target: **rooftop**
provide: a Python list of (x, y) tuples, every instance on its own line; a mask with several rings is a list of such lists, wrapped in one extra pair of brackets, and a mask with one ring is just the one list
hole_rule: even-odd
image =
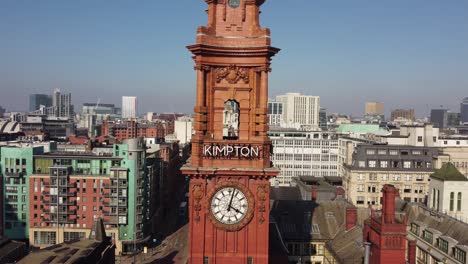
[(430, 177), (433, 178), (437, 179), (441, 181), (468, 181), (468, 179), (450, 162), (444, 164), (441, 168), (435, 171)]

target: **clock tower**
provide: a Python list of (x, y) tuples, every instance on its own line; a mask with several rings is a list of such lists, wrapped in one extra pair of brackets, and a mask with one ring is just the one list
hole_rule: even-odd
[(194, 125), (195, 134), (192, 138), (192, 150), (190, 162), (182, 168), (183, 174), (190, 176), (189, 199), (189, 264), (221, 264), (225, 263), (240, 264), (250, 263), (261, 264), (268, 264), (270, 192), (269, 180), (278, 174), (278, 170), (272, 167), (270, 162), (271, 142), (267, 135), (268, 127), (267, 110), (268, 90), (268, 77), (271, 58), (280, 50), (271, 46), (269, 29), (261, 28), (259, 19), (260, 7), (266, 0), (204, 0), (208, 5), (208, 24), (197, 29), (196, 44), (187, 47), (193, 54), (197, 76), (197, 86)]

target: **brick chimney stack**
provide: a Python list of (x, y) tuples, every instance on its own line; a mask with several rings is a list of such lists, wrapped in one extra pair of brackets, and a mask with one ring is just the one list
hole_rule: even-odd
[(414, 240), (408, 240), (408, 260), (409, 264), (416, 264), (416, 241)]
[(348, 231), (355, 227), (355, 226), (357, 222), (357, 210), (358, 209), (349, 207), (347, 208), (346, 209), (346, 230)]
[(395, 198), (397, 197), (398, 193), (398, 189), (391, 185), (388, 184), (384, 186), (382, 190), (383, 194), (383, 201), (382, 214), (383, 222), (388, 224), (392, 224), (395, 223)]
[(311, 199), (312, 201), (316, 201), (317, 199), (318, 191), (318, 187), (316, 185), (312, 185), (311, 188)]

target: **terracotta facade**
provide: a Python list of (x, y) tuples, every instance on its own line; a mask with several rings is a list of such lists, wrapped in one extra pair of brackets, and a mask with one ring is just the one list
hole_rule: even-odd
[[(278, 171), (271, 167), (270, 159), (271, 143), (266, 133), (268, 129), (267, 109), (268, 91), (268, 77), (271, 57), (277, 53), (279, 49), (271, 47), (269, 30), (261, 28), (259, 22), (259, 10), (264, 1), (255, 0), (226, 1), (222, 0), (206, 0), (208, 7), (208, 26), (198, 28), (196, 44), (187, 47), (193, 54), (197, 76), (197, 92), (194, 122), (195, 134), (192, 138), (192, 153), (190, 162), (181, 171), (190, 177), (189, 203), (190, 247), (189, 263), (194, 264), (211, 263), (268, 263), (269, 223), (269, 179), (277, 175)], [(214, 217), (213, 198), (223, 187), (235, 194), (236, 190), (243, 193), (248, 201), (248, 207), (241, 221), (234, 224), (220, 222)]]

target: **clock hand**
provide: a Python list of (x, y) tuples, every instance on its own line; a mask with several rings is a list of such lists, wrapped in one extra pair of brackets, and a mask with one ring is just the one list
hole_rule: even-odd
[(228, 209), (227, 209), (229, 212), (232, 204), (233, 198), (235, 194), (235, 190), (236, 189), (232, 188), (232, 195), (230, 199), (230, 201), (228, 205)]
[(240, 213), (242, 212), (236, 208), (232, 207), (231, 207), (235, 212)]

